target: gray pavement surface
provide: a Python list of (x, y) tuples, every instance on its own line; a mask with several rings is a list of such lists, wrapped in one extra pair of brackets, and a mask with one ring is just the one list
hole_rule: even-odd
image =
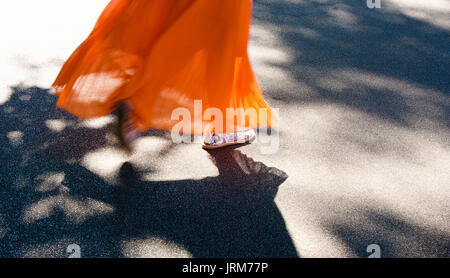
[(89, 32), (106, 1), (5, 0), (1, 10), (0, 86), (0, 257), (68, 257), (67, 246), (78, 244), (84, 257), (368, 257), (367, 246), (378, 243), (383, 257), (448, 257), (450, 253), (450, 41), (450, 2), (446, 0), (429, 0), (426, 5), (409, 0), (382, 0), (382, 9), (369, 9), (364, 1), (255, 0), (250, 52), (255, 71), (269, 103), (280, 110), (280, 150), (273, 154), (262, 154), (261, 143), (209, 152), (203, 151), (199, 144), (173, 145), (167, 133), (149, 130), (138, 142), (134, 154), (128, 155), (119, 150), (111, 133), (115, 115), (83, 122), (55, 108), (56, 98), (48, 89), (64, 60)]

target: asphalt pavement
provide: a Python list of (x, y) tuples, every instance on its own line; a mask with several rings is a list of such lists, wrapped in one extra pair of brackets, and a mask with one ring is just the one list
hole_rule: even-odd
[(149, 131), (137, 142), (134, 154), (128, 155), (118, 149), (112, 131), (115, 115), (83, 122), (55, 107), (57, 99), (48, 89), (63, 62), (89, 32), (107, 1), (5, 0), (0, 13), (0, 159), (0, 257), (69, 257), (68, 246), (76, 243), (83, 257), (369, 257), (368, 246), (374, 244), (380, 247), (382, 257), (448, 257), (450, 253), (450, 54), (450, 0), (429, 0), (426, 5), (407, 0), (381, 0), (381, 9), (369, 9), (364, 1), (255, 0), (249, 51), (254, 69), (268, 102), (280, 111), (280, 128), (271, 136), (279, 136), (279, 149), (271, 154), (261, 151), (264, 142), (207, 152), (198, 144), (173, 144), (169, 135), (159, 131)]

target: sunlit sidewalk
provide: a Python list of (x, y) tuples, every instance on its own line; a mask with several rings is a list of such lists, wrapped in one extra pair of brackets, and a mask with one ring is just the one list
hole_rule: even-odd
[(266, 97), (272, 106), (280, 109), (280, 147), (277, 153), (269, 155), (261, 153), (259, 144), (213, 153), (204, 152), (198, 144), (173, 145), (168, 135), (158, 132), (149, 132), (137, 142), (136, 152), (130, 156), (117, 149), (111, 130), (115, 116), (83, 122), (55, 108), (56, 97), (48, 89), (64, 61), (89, 33), (107, 0), (2, 0), (0, 14), (0, 150), (2, 160), (0, 167), (0, 257), (67, 257), (67, 247), (73, 244), (80, 246), (82, 255), (88, 257), (204, 257), (241, 255), (275, 257), (369, 257), (368, 246), (379, 246), (382, 257), (448, 257), (450, 181), (449, 78), (448, 43), (450, 0), (381, 0), (381, 9), (369, 9), (364, 1), (347, 1), (255, 0), (251, 40), (249, 51), (256, 74)]

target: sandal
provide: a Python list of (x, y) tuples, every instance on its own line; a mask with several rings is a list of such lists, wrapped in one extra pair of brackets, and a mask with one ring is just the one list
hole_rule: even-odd
[(251, 129), (246, 131), (233, 133), (215, 133), (207, 135), (202, 146), (205, 150), (217, 149), (233, 145), (246, 144), (252, 141), (256, 138), (255, 130)]

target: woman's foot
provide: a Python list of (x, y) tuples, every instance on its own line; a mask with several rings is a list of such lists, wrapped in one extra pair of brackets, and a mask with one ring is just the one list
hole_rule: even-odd
[(256, 138), (256, 134), (254, 130), (250, 129), (245, 131), (233, 133), (216, 133), (207, 135), (205, 139), (203, 144), (203, 148), (209, 150), (222, 148), (228, 146), (248, 143), (252, 141)]
[(118, 122), (116, 128), (116, 136), (119, 142), (120, 146), (128, 152), (132, 152), (132, 143), (140, 137), (140, 133), (130, 119), (129, 114), (129, 109), (125, 104), (121, 104), (118, 109)]

